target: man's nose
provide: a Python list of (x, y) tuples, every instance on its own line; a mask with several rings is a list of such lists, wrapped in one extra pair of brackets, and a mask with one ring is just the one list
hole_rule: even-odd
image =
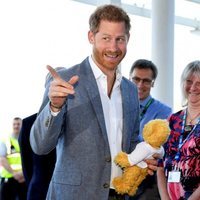
[(111, 39), (110, 45), (110, 49), (113, 51), (117, 50), (118, 47), (117, 42), (117, 41), (113, 39), (112, 41)]
[(143, 80), (142, 79), (138, 81), (137, 84), (138, 87), (142, 87), (143, 85)]

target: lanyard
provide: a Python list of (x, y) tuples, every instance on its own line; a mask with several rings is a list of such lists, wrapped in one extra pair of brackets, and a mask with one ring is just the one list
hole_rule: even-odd
[(148, 102), (146, 104), (144, 108), (140, 114), (140, 122), (142, 120), (147, 110), (152, 103), (153, 103), (154, 99), (152, 98), (150, 98)]
[(199, 123), (200, 123), (200, 119), (198, 119), (198, 123), (194, 125), (193, 129), (192, 129), (184, 140), (183, 139), (183, 135), (185, 130), (186, 120), (187, 113), (187, 109), (185, 109), (183, 117), (181, 130), (181, 134), (179, 138), (178, 150), (175, 156), (175, 159), (177, 163), (180, 161), (180, 155), (181, 157), (180, 150), (183, 145), (188, 139), (194, 131)]

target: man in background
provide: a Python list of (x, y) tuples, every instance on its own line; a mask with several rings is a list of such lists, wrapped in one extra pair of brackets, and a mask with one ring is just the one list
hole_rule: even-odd
[(18, 142), (18, 138), (20, 131), (22, 123), (22, 122), (21, 118), (17, 117), (13, 119), (13, 131), (11, 135), (7, 138), (1, 141), (0, 144), (0, 161), (1, 169), (0, 173), (1, 179), (1, 190), (0, 199), (3, 200), (26, 200), (26, 186), (22, 170), (20, 151), (20, 148)]
[(55, 149), (50, 152), (46, 155), (38, 155), (33, 152), (31, 148), (29, 140), (30, 132), (32, 125), (36, 119), (37, 113), (23, 119), (21, 131), (19, 137), (19, 143), (21, 151), (22, 162), (22, 166), (25, 179), (28, 188), (27, 195), (27, 200), (44, 200), (46, 197), (46, 195), (49, 185), (53, 172), (55, 164), (56, 158), (56, 151)]
[[(140, 106), (140, 126), (139, 141), (143, 141), (142, 133), (144, 125), (150, 121), (150, 120), (157, 119), (167, 119), (169, 115), (170, 115), (172, 111), (171, 108), (156, 99), (151, 96), (151, 89), (154, 85), (158, 72), (157, 68), (153, 62), (148, 60), (143, 59), (139, 59), (134, 62), (131, 68), (130, 73), (130, 80), (134, 83), (135, 83), (138, 89), (138, 93)], [(138, 191), (137, 195), (131, 199), (136, 200), (156, 200), (160, 199), (157, 187), (156, 177), (155, 175), (153, 176), (148, 176), (142, 184)]]
[[(55, 166), (56, 158), (56, 149), (53, 149), (52, 151), (45, 155), (38, 155), (34, 153), (30, 145), (29, 136), (30, 138), (30, 131), (33, 124), (37, 116), (37, 113), (34, 114), (23, 119), (21, 131), (19, 137), (19, 143), (21, 151), (22, 163), (22, 167), (25, 179), (27, 186), (27, 200), (42, 200), (46, 199), (46, 196), (49, 185), (53, 172)], [(47, 85), (47, 83), (51, 77), (50, 73), (48, 73), (46, 77), (45, 84), (45, 89)], [(55, 70), (57, 71), (61, 71), (66, 68), (62, 67), (56, 67)]]

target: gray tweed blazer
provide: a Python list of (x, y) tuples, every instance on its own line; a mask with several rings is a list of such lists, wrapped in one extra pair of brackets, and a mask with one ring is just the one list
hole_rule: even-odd
[[(51, 114), (49, 108), (48, 90), (50, 81), (45, 92), (43, 102), (36, 120), (32, 128), (30, 136), (30, 141), (33, 151), (40, 155), (49, 153), (52, 149), (57, 148), (57, 161), (47, 195), (47, 199), (52, 200), (108, 200), (110, 178), (111, 174), (111, 157), (106, 129), (101, 100), (96, 81), (87, 57), (83, 62), (70, 68), (59, 71), (60, 76), (67, 81), (74, 75), (79, 75), (79, 80), (75, 87), (75, 96), (68, 96), (65, 104), (59, 114), (55, 118)], [(123, 115), (123, 128), (122, 149), (128, 153), (134, 149), (137, 142), (139, 127), (139, 104), (136, 86), (127, 79), (123, 77), (121, 84)]]

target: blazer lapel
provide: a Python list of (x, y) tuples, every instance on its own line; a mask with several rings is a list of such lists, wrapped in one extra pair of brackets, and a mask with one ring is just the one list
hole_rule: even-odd
[(121, 87), (122, 100), (123, 116), (123, 123), (122, 140), (122, 150), (124, 151), (128, 151), (129, 147), (129, 142), (128, 142), (130, 139), (130, 132), (129, 134), (130, 128), (129, 126), (131, 122), (130, 120), (132, 118), (128, 115), (130, 115), (130, 110), (129, 106), (130, 102), (130, 96), (128, 92), (126, 91), (129, 91), (128, 86), (128, 85), (124, 83), (123, 79), (122, 78)]
[(83, 79), (85, 88), (86, 88), (87, 92), (93, 106), (93, 108), (95, 112), (100, 126), (103, 134), (103, 136), (106, 142), (108, 143), (107, 131), (106, 130), (105, 122), (102, 105), (100, 96), (96, 80), (93, 73), (90, 65), (87, 58), (81, 64), (80, 69), (81, 73), (81, 78)]

